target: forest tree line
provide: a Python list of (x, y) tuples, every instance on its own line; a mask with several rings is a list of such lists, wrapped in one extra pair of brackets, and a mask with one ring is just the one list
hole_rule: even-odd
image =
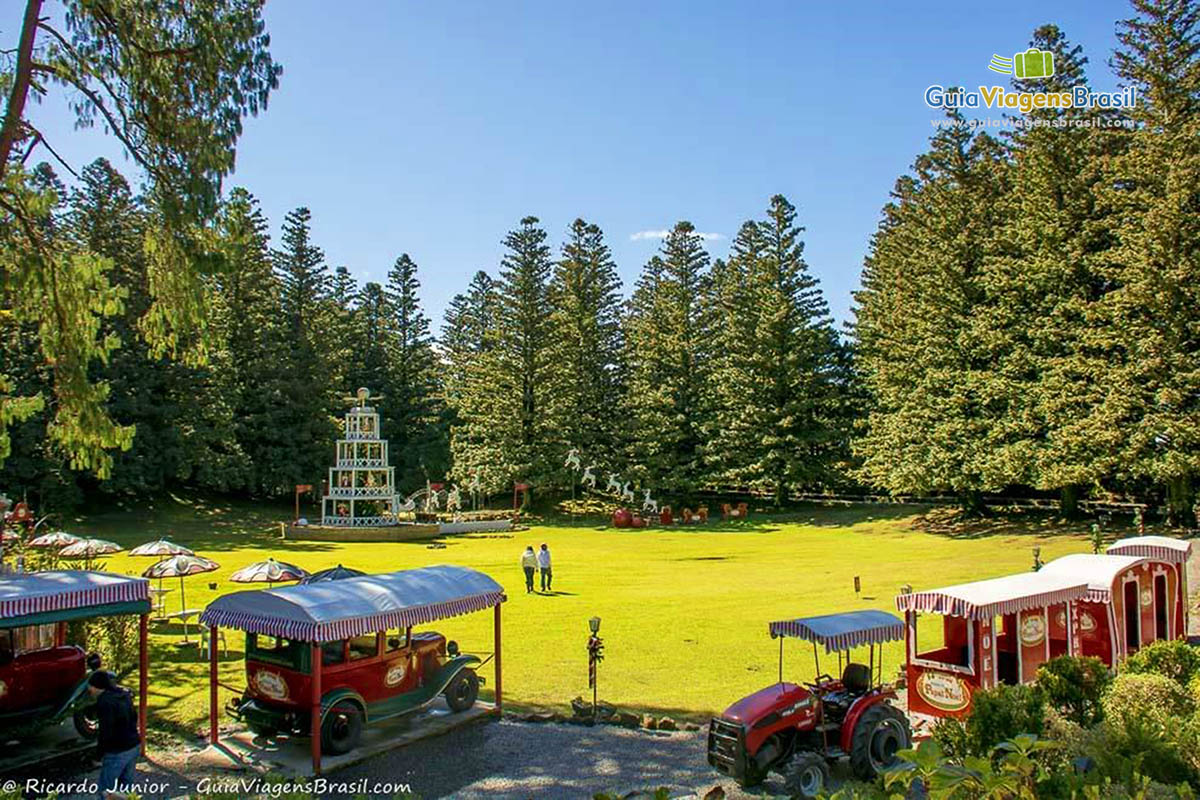
[[(524, 480), (541, 489), (566, 489), (565, 452), (578, 447), (585, 462), (670, 498), (706, 487), (756, 487), (782, 497), (795, 490), (869, 489), (908, 495), (951, 494), (978, 510), (990, 493), (1056, 493), (1069, 513), (1089, 494), (1118, 493), (1164, 502), (1173, 523), (1192, 523), (1200, 461), (1200, 6), (1186, 0), (1133, 0), (1133, 16), (1117, 24), (1119, 45), (1111, 62), (1122, 85), (1137, 87), (1140, 104), (1132, 110), (1037, 109), (1023, 118), (1044, 123), (993, 135), (970, 125), (954, 108), (895, 188), (869, 247), (851, 321), (839, 332), (804, 257), (797, 210), (780, 195), (737, 232), (726, 258), (712, 259), (691, 223), (678, 222), (626, 293), (601, 228), (579, 219), (555, 242), (534, 216), (523, 219), (505, 237), (501, 262), (477, 273), (451, 303), (439, 331), (422, 311), (417, 264), (400, 254), (383, 282), (359, 285), (345, 267), (331, 267), (311, 235), (308, 210), (289, 212), (276, 242), (251, 193), (229, 190), (202, 226), (193, 260), (202, 260), (203, 359), (159, 344), (153, 310), (163, 283), (153, 234), (163, 217), (159, 193), (137, 193), (109, 163), (97, 160), (66, 187), (48, 164), (28, 171), (28, 191), (48, 200), (36, 237), (98, 258), (88, 266), (107, 276), (86, 386), (107, 417), (75, 412), (80, 429), (98, 430), (84, 456), (70, 450), (54, 402), (5, 413), (11, 451), (0, 469), (0, 487), (66, 503), (91, 491), (144, 493), (179, 485), (256, 495), (279, 495), (325, 476), (345, 396), (361, 385), (376, 391), (402, 488), (478, 475), (492, 493)], [(2, 375), (12, 398), (64, 397), (60, 364), (47, 365), (45, 324), (0, 316)], [(1056, 26), (1036, 30), (1029, 45), (1054, 53), (1054, 77), (1012, 82), (1021, 91), (1063, 91), (1088, 82), (1086, 56)], [(4, 309), (17, 302), (5, 283)]]

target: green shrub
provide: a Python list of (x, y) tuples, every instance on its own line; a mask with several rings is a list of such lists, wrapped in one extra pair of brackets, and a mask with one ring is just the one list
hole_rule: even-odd
[(1044, 730), (1046, 718), (1044, 694), (1035, 686), (1023, 685), (1012, 686), (1002, 685), (992, 689), (982, 690), (975, 693), (972, 700), (972, 709), (966, 721), (966, 744), (969, 756), (986, 757), (996, 745), (1022, 734), (1041, 736)]
[(1181, 640), (1164, 640), (1154, 642), (1145, 646), (1125, 661), (1123, 672), (1145, 674), (1155, 674), (1164, 676), (1186, 687), (1200, 672), (1200, 651)]
[(1192, 695), (1177, 682), (1161, 674), (1151, 673), (1123, 673), (1113, 680), (1102, 701), (1105, 716), (1118, 728), (1127, 727), (1134, 722), (1166, 731), (1174, 729), (1182, 718), (1190, 717), (1195, 710), (1196, 702)]
[(931, 737), (940, 747), (945, 756), (952, 759), (961, 759), (971, 754), (965, 723), (960, 718), (946, 717), (938, 720), (930, 730)]
[(1099, 658), (1062, 656), (1043, 664), (1038, 670), (1036, 683), (1044, 694), (1048, 704), (1062, 713), (1069, 719), (1083, 726), (1093, 725), (1101, 719), (1103, 714), (1101, 699), (1112, 678), (1107, 666)]
[(1112, 715), (1096, 728), (1088, 754), (1095, 762), (1100, 775), (1113, 781), (1131, 787), (1135, 785), (1139, 776), (1144, 776), (1156, 782), (1171, 785), (1196, 782), (1196, 772), (1183, 756), (1168, 730), (1161, 727), (1145, 718), (1134, 715), (1122, 717)]

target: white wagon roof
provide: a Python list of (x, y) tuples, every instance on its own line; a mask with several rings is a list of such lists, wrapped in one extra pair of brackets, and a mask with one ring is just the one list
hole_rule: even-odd
[(1088, 592), (1088, 585), (1085, 579), (1073, 576), (1046, 573), (1045, 569), (1039, 572), (1023, 573), (942, 588), (898, 595), (895, 602), (899, 610), (942, 614), (982, 620), (996, 616), (1065, 602), (1085, 597)]
[(1119, 574), (1146, 561), (1143, 557), (1130, 555), (1086, 554), (1072, 554), (1054, 560), (1044, 565), (1039, 574), (1054, 575), (1070, 580), (1086, 581), (1088, 589), (1087, 601), (1106, 603), (1111, 602), (1111, 588)]
[(1130, 555), (1156, 559), (1178, 564), (1186, 562), (1191, 553), (1192, 545), (1190, 541), (1161, 536), (1139, 536), (1120, 540), (1106, 548), (1106, 553), (1114, 555)]

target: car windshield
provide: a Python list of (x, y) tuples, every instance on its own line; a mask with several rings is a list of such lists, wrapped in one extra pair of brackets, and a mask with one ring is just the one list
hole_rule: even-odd
[(290, 667), (294, 669), (301, 669), (300, 660), (304, 645), (298, 642), (277, 637), (257, 634), (247, 634), (247, 657), (251, 659)]

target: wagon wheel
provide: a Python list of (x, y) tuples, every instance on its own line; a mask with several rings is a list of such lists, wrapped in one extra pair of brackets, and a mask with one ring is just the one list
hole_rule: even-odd
[(454, 677), (444, 691), (447, 704), (452, 711), (459, 712), (465, 711), (473, 706), (478, 696), (479, 686), (478, 678), (473, 670), (464, 669)]
[(323, 751), (333, 755), (340, 755), (352, 751), (358, 744), (363, 728), (363, 711), (357, 704), (349, 700), (341, 700), (332, 707), (325, 716), (321, 726), (321, 746)]
[(885, 703), (880, 703), (867, 709), (859, 719), (852, 734), (850, 758), (851, 766), (856, 776), (865, 781), (872, 781), (883, 771), (897, 762), (896, 751), (911, 747), (911, 731), (907, 718), (897, 709)]
[(87, 740), (94, 740), (98, 737), (99, 729), (98, 713), (95, 703), (76, 710), (73, 715), (73, 723), (78, 734), (83, 738)]
[(828, 786), (830, 775), (828, 763), (822, 755), (814, 751), (801, 751), (796, 753), (784, 768), (783, 773), (785, 786), (791, 796), (807, 800), (821, 796)]

